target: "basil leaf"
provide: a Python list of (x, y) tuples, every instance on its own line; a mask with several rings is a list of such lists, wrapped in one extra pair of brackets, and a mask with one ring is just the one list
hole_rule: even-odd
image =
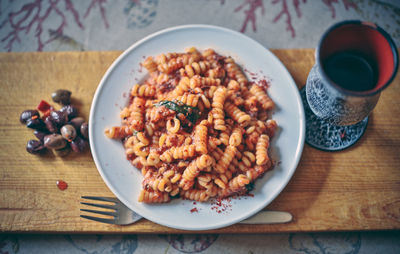
[(247, 190), (248, 191), (252, 191), (253, 190), (255, 186), (254, 187), (254, 182), (250, 182), (249, 184), (245, 185), (245, 187)]
[(193, 123), (195, 123), (199, 117), (199, 113), (200, 113), (199, 109), (196, 107), (192, 107), (183, 103), (179, 102), (179, 105), (176, 101), (172, 101), (164, 100), (154, 104), (156, 107), (163, 106), (176, 112), (179, 113), (183, 114), (187, 119)]

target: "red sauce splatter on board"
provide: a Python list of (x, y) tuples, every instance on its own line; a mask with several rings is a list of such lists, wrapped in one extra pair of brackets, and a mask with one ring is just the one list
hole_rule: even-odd
[(58, 180), (56, 183), (57, 187), (61, 190), (63, 191), (64, 190), (68, 188), (68, 184), (64, 181), (62, 180)]
[(195, 206), (194, 208), (190, 210), (191, 213), (198, 212), (198, 210)]

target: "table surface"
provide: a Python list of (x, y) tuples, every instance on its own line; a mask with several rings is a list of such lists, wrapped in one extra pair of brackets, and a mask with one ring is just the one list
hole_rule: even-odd
[[(72, 91), (75, 104), (79, 106), (80, 114), (88, 120), (91, 101), (101, 77), (112, 62), (122, 52), (114, 52), (0, 53), (0, 109), (3, 115), (0, 121), (1, 138), (0, 144), (0, 232), (18, 232), (105, 233), (113, 232), (130, 233), (166, 233), (189, 232), (164, 227), (144, 219), (132, 225), (123, 227), (98, 223), (80, 218), (79, 203), (81, 195), (106, 196), (112, 195), (101, 178), (89, 152), (80, 155), (72, 154), (65, 158), (50, 156), (33, 156), (25, 151), (26, 141), (34, 137), (31, 131), (19, 123), (19, 115), (23, 110), (35, 107), (41, 99), (50, 101), (51, 92), (60, 88), (67, 88)], [(324, 231), (400, 229), (400, 157), (398, 153), (400, 146), (399, 118), (400, 106), (397, 99), (400, 94), (399, 77), (397, 76), (392, 85), (383, 92), (377, 106), (370, 117), (368, 128), (360, 141), (349, 149), (338, 152), (324, 152), (305, 145), (301, 161), (291, 181), (284, 190), (266, 209), (289, 211), (295, 216), (292, 223), (278, 225), (234, 225), (216, 230), (201, 232), (237, 233)], [(292, 75), (299, 88), (305, 83), (309, 71), (314, 63), (314, 49), (309, 49), (271, 50), (284, 64)], [(60, 191), (55, 184), (60, 178), (70, 185), (65, 191)]]
[[(4, 0), (0, 2), (0, 51), (97, 51), (124, 50), (133, 43), (154, 32), (177, 25), (198, 23), (216, 25), (239, 31), (269, 48), (315, 48), (323, 32), (336, 22), (348, 19), (356, 19), (376, 22), (390, 34), (398, 46), (400, 45), (400, 1), (392, 0), (335, 1), (331, 0), (318, 1), (262, 0), (230, 0), (208, 1), (188, 0), (123, 0), (119, 1), (101, 0), (82, 1), (78, 0), (59, 1), (47, 0), (22, 0), (18, 1)], [(0, 252), (24, 254), (62, 253), (167, 253), (171, 254), (188, 253), (294, 253), (376, 253), (395, 254), (400, 253), (400, 231), (372, 231), (319, 232), (242, 234), (120, 234), (111, 232), (110, 234), (0, 234)], [(54, 171), (54, 178), (65, 177), (58, 171)], [(54, 180), (50, 180), (51, 190), (57, 192), (54, 188)], [(27, 137), (31, 138), (30, 131), (24, 130)], [(0, 96), (4, 89), (0, 85)], [(42, 95), (48, 95), (49, 89)], [(37, 97), (31, 100), (36, 103)]]

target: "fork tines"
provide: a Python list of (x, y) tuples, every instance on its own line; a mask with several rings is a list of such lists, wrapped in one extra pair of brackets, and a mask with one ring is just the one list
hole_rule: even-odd
[(104, 215), (113, 216), (113, 218), (111, 219), (102, 218), (85, 215), (80, 215), (80, 217), (100, 222), (112, 224), (115, 224), (115, 216), (117, 216), (115, 205), (117, 202), (118, 204), (118, 199), (109, 197), (99, 197), (87, 196), (83, 196), (80, 198), (86, 199), (99, 201), (103, 201), (115, 203), (113, 205), (99, 204), (84, 202), (80, 202), (81, 204), (100, 208), (110, 209), (114, 210), (114, 212), (108, 211), (103, 211), (88, 209), (80, 209), (80, 211), (99, 214)]
[(101, 201), (105, 201), (117, 203), (120, 201), (116, 198), (110, 197), (103, 197), (87, 196), (81, 196), (82, 199), (96, 200)]

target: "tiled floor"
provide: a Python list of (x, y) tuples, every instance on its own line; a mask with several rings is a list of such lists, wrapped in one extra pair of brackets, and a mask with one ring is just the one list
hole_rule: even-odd
[[(0, 51), (11, 51), (123, 50), (136, 41), (158, 30), (176, 25), (200, 23), (218, 25), (242, 32), (270, 48), (314, 48), (323, 32), (331, 25), (344, 19), (359, 19), (375, 22), (389, 32), (397, 44), (400, 45), (400, 1), (378, 0), (216, 0), (116, 0), (26, 0), (22, 1), (0, 0)], [(217, 235), (93, 235), (89, 236), (73, 235), (0, 235), (0, 253), (192, 253), (196, 252), (209, 253), (400, 253), (400, 236), (398, 231), (392, 232), (303, 233), (297, 234)]]

